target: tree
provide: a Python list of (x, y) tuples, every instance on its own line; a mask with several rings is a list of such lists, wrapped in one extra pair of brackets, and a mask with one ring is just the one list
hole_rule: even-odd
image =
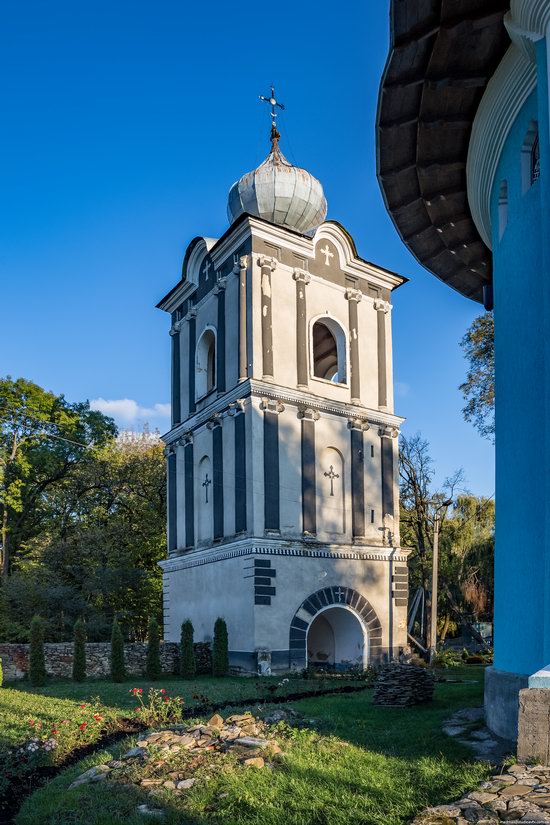
[(483, 437), (494, 438), (495, 425), (494, 418), (495, 390), (494, 367), (494, 317), (492, 311), (475, 318), (462, 340), (461, 345), (468, 363), (468, 367), (466, 380), (460, 387), (466, 402), (463, 412), (465, 419), (473, 424)]
[(10, 575), (14, 562), (25, 553), (29, 540), (41, 534), (44, 524), (44, 501), (52, 488), (68, 477), (81, 460), (85, 459), (90, 448), (102, 444), (117, 433), (114, 422), (97, 411), (91, 411), (88, 403), (69, 403), (62, 397), (46, 391), (34, 383), (21, 378), (14, 380), (9, 377), (0, 379), (0, 556), (1, 574), (4, 580)]
[(215, 623), (214, 630), (212, 654), (212, 658), (213, 676), (220, 677), (227, 676), (229, 669), (228, 646), (228, 635), (226, 622), (223, 618), (218, 617)]
[(46, 672), (44, 650), (44, 641), (43, 624), (41, 618), (36, 615), (32, 619), (30, 631), (29, 670), (29, 677), (30, 681), (33, 686), (44, 686), (46, 679)]
[[(424, 615), (419, 617), (419, 626), (424, 628), (424, 644), (429, 645), (427, 616), (430, 608), (433, 547), (434, 516), (437, 508), (440, 518), (439, 582), (438, 603), (439, 626), (438, 635), (443, 641), (447, 633), (467, 616), (480, 618), (481, 614), (490, 615), (492, 608), (492, 580), (494, 504), (491, 499), (475, 497), (462, 492), (463, 474), (459, 471), (445, 481), (440, 490), (433, 490), (434, 470), (428, 443), (418, 434), (408, 439), (401, 436), (400, 445), (401, 539), (403, 546), (410, 547), (409, 572), (411, 593), (421, 586), (426, 597)], [(452, 506), (441, 506), (450, 498)]]
[(126, 677), (126, 673), (124, 661), (124, 641), (120, 625), (115, 617), (112, 625), (111, 648), (111, 677), (113, 681), (119, 683), (124, 681)]
[(82, 619), (78, 619), (74, 627), (73, 667), (72, 675), (75, 682), (84, 682), (86, 678), (86, 627)]
[(160, 656), (160, 650), (159, 627), (157, 620), (153, 617), (149, 620), (148, 631), (148, 641), (146, 667), (146, 675), (150, 680), (155, 681), (161, 677), (162, 671)]
[(162, 444), (156, 435), (145, 433), (130, 437), (112, 439), (100, 447), (90, 450), (62, 481), (51, 486), (41, 499), (41, 532), (25, 541), (24, 552), (18, 554), (17, 563), (0, 589), (0, 638), (7, 641), (28, 642), (28, 616), (38, 612), (44, 620), (45, 638), (52, 641), (65, 641), (72, 636), (75, 621), (80, 617), (85, 620), (88, 640), (106, 641), (110, 640), (113, 615), (125, 626), (130, 641), (146, 640), (149, 616), (162, 617), (162, 573), (158, 563), (166, 553), (166, 492), (165, 461)]
[(196, 673), (196, 663), (194, 649), (194, 629), (191, 620), (187, 620), (182, 623), (181, 628), (180, 661), (180, 675), (184, 678), (193, 678)]

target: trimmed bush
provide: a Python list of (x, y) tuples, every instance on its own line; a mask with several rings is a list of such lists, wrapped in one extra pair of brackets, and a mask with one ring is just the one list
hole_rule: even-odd
[(44, 633), (42, 620), (39, 616), (35, 615), (32, 620), (30, 628), (29, 672), (29, 680), (33, 686), (43, 686), (46, 681), (46, 673), (44, 653)]
[(194, 629), (191, 620), (187, 620), (182, 623), (181, 630), (180, 657), (180, 675), (184, 678), (193, 678), (196, 674), (196, 664), (193, 639)]
[(161, 677), (162, 671), (160, 656), (160, 649), (159, 626), (156, 619), (152, 617), (149, 622), (148, 629), (148, 641), (146, 667), (146, 675), (150, 680), (155, 681)]
[(3, 685), (3, 673), (2, 660), (0, 656), (0, 687), (4, 686)]
[(113, 621), (111, 641), (111, 677), (114, 682), (122, 682), (126, 679), (126, 674), (124, 662), (124, 641), (121, 629), (116, 618)]
[(80, 619), (74, 624), (74, 640), (72, 677), (75, 682), (84, 682), (86, 678), (86, 630), (85, 623)]
[(215, 621), (212, 651), (212, 670), (213, 676), (220, 677), (227, 676), (229, 670), (228, 647), (228, 635), (226, 621), (220, 617)]

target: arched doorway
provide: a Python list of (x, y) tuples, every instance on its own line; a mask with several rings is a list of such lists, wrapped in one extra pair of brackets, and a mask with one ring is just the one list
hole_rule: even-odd
[(307, 646), (308, 664), (317, 667), (325, 667), (342, 671), (355, 667), (365, 668), (368, 660), (368, 638), (362, 623), (357, 614), (345, 606), (332, 606), (320, 611), (312, 621), (307, 631)]
[[(308, 647), (314, 656), (320, 663), (319, 651), (333, 658), (336, 667), (340, 663), (360, 655), (358, 646), (363, 645), (363, 666), (373, 662), (384, 661), (386, 653), (382, 645), (382, 627), (376, 612), (368, 600), (359, 592), (351, 588), (337, 585), (316, 591), (306, 598), (297, 609), (291, 621), (289, 636), (289, 662), (291, 669), (305, 669), (308, 665)], [(314, 621), (318, 618), (323, 620), (317, 626)]]

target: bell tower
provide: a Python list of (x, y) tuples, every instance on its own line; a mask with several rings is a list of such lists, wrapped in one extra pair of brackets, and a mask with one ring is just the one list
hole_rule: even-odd
[(164, 563), (165, 638), (177, 641), (182, 620), (192, 619), (196, 641), (210, 638), (216, 617), (223, 616), (228, 625), (231, 666), (244, 671), (282, 671), (310, 666), (344, 669), (397, 656), (406, 647), (407, 553), (399, 545), (397, 436), (402, 419), (394, 415), (391, 345), (391, 293), (406, 279), (359, 257), (352, 239), (339, 223), (326, 220), (327, 205), (321, 184), (310, 173), (289, 163), (281, 152), (275, 120), (278, 103), (272, 90), (271, 150), (264, 163), (235, 182), (228, 196), (229, 227), (221, 238), (195, 237), (185, 253), (181, 279), (157, 306), (171, 315), (172, 367), (172, 427), (165, 436), (168, 482), (168, 556)]

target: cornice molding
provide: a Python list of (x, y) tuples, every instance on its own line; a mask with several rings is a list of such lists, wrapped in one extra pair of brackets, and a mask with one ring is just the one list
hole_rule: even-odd
[(236, 402), (241, 410), (251, 398), (263, 403), (263, 399), (289, 404), (299, 409), (310, 408), (320, 413), (328, 413), (348, 419), (357, 419), (367, 421), (369, 425), (376, 427), (387, 427), (398, 430), (405, 419), (396, 415), (344, 402), (332, 401), (305, 391), (279, 387), (254, 379), (248, 379), (211, 402), (207, 407), (173, 428), (162, 436), (162, 441), (169, 445), (180, 438), (188, 431), (194, 431), (203, 426), (216, 414), (229, 414)]
[(345, 559), (361, 561), (406, 562), (410, 550), (403, 548), (368, 546), (357, 548), (351, 545), (314, 545), (309, 541), (293, 541), (248, 538), (238, 541), (230, 542), (216, 547), (187, 552), (183, 555), (171, 557), (158, 563), (165, 573), (172, 572), (243, 556), (268, 555), (331, 559), (336, 560)]
[[(491, 207), (491, 195), (498, 165), (508, 134), (519, 112), (536, 85), (536, 66), (528, 56), (528, 49), (517, 45), (520, 30), (509, 48), (490, 81), (482, 98), (473, 123), (466, 168), (468, 198), (473, 220), (485, 244), (492, 250)], [(550, 18), (550, 0), (540, 0), (534, 5), (547, 7), (546, 12)], [(516, 26), (516, 16), (509, 16), (506, 22), (509, 31)], [(525, 12), (521, 19), (527, 21), (533, 16)], [(522, 1), (515, 6), (526, 6), (526, 0)], [(532, 14), (536, 16), (536, 9), (531, 9)], [(542, 21), (542, 15), (537, 20)]]

